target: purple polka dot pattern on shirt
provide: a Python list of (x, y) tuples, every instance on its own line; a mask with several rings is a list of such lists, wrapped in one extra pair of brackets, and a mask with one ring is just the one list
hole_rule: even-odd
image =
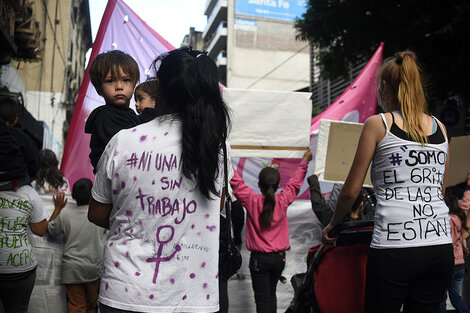
[(196, 275), (193, 273), (191, 273), (190, 276), (191, 279), (194, 279)]
[(155, 185), (155, 180), (152, 180), (152, 185)]
[(121, 188), (124, 189), (126, 185), (126, 184), (123, 180), (121, 183)]
[(204, 282), (203, 287), (205, 290), (208, 286), (208, 284), (206, 283), (205, 284)]
[(114, 153), (114, 156), (118, 156), (119, 154), (118, 150), (117, 152), (116, 150)]
[(121, 264), (117, 261), (115, 262), (114, 263), (115, 267), (119, 267), (120, 265)]
[(127, 256), (125, 257), (130, 257), (130, 254), (128, 250), (125, 255)]
[(167, 136), (168, 134), (168, 132), (166, 132), (165, 131), (164, 136)]
[(144, 142), (146, 140), (147, 136), (148, 135), (142, 135), (140, 138), (140, 142)]
[(107, 282), (105, 285), (105, 290), (108, 290), (109, 289), (109, 285)]
[(194, 229), (195, 227), (195, 225), (193, 223), (191, 226), (191, 229)]
[(112, 192), (115, 196), (116, 195), (118, 194), (118, 190), (114, 189), (113, 188)]
[(201, 264), (201, 268), (205, 268), (206, 264), (206, 262), (204, 262)]
[(171, 277), (170, 282), (172, 285), (175, 284), (175, 280), (176, 279), (172, 278)]
[(114, 177), (118, 178), (119, 177), (119, 173), (115, 173), (114, 176)]
[(154, 140), (158, 137), (155, 136), (151, 138), (153, 139)]
[(135, 276), (140, 276), (142, 274), (139, 272), (135, 272)]
[(154, 299), (154, 295), (152, 293), (149, 297), (150, 299)]
[(207, 301), (208, 300), (210, 299), (210, 295), (208, 293), (206, 296)]
[(205, 218), (209, 218), (210, 216), (210, 214), (205, 214)]
[(131, 132), (136, 132), (136, 128), (135, 128), (131, 130), (133, 131)]
[(187, 298), (187, 296), (185, 294), (182, 298), (182, 300), (186, 300)]
[(126, 210), (125, 213), (126, 216), (131, 217), (133, 216), (133, 211), (131, 210)]
[(112, 146), (109, 144), (108, 143), (107, 148), (110, 148)]
[(128, 288), (126, 286), (125, 288), (125, 292), (128, 292)]
[(137, 177), (135, 175), (133, 178), (134, 182), (137, 181)]
[(110, 242), (109, 245), (111, 248), (114, 244), (114, 242)]

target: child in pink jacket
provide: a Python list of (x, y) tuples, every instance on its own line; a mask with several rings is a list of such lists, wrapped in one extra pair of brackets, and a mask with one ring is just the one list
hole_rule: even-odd
[[(470, 173), (468, 173), (466, 181), (467, 185), (462, 199), (459, 204), (458, 197), (454, 194), (452, 186), (446, 189), (444, 200), (449, 208), (450, 218), (451, 234), (453, 243), (455, 262), (455, 267), (448, 289), (449, 296), (451, 303), (458, 312), (463, 313), (470, 313), (470, 309), (460, 295), (465, 274), (465, 269), (464, 252), (466, 252), (467, 254), (465, 241), (467, 237), (466, 233), (468, 233), (470, 221), (470, 214), (468, 217), (466, 214), (470, 207)], [(445, 301), (441, 304), (440, 313), (446, 313), (446, 303)]]
[(307, 171), (308, 163), (312, 158), (312, 154), (308, 148), (294, 175), (279, 194), (275, 195), (280, 183), (280, 173), (272, 167), (266, 167), (260, 171), (258, 185), (262, 194), (255, 193), (236, 172), (230, 182), (235, 196), (247, 211), (246, 230), (246, 244), (251, 253), (249, 265), (255, 297), (257, 312), (269, 312), (275, 313), (277, 309), (276, 298), (276, 286), (285, 265), (285, 252), (289, 247), (289, 233), (287, 215), (287, 208), (295, 199), (304, 180)]

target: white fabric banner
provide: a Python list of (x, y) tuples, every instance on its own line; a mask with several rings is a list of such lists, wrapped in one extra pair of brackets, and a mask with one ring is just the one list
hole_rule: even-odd
[(229, 139), (233, 157), (289, 158), (301, 158), (306, 148), (309, 147), (310, 141), (311, 114), (312, 106), (310, 98), (311, 93), (267, 90), (252, 90), (224, 88), (223, 93), (224, 100), (231, 110), (232, 128)]

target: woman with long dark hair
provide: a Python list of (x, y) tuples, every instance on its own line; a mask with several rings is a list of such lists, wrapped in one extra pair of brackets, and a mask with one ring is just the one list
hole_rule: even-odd
[[(226, 143), (230, 121), (228, 111), (220, 95), (216, 65), (206, 54), (188, 47), (171, 51), (157, 58), (154, 63), (159, 87), (160, 102), (157, 108), (159, 116), (154, 120), (131, 129), (121, 131), (111, 139), (100, 160), (90, 203), (89, 219), (97, 225), (111, 229), (105, 248), (99, 301), (101, 312), (218, 312), (218, 269), (219, 217), (223, 195), (223, 146), (229, 147)], [(230, 154), (228, 150), (228, 167), (231, 171)]]
[(38, 172), (36, 180), (31, 184), (36, 190), (39, 194), (54, 194), (62, 192), (66, 194), (70, 194), (70, 189), (68, 181), (62, 172), (58, 169), (59, 162), (53, 150), (45, 149), (40, 152), (40, 168)]
[(371, 162), (371, 175), (377, 202), (372, 240), (368, 258), (365, 299), (365, 312), (370, 313), (400, 312), (403, 305), (403, 312), (438, 312), (440, 303), (444, 298), (444, 294), (451, 275), (454, 263), (448, 209), (443, 200), (446, 170), (448, 159), (448, 142), (445, 127), (434, 117), (428, 114), (427, 104), (420, 70), (415, 53), (405, 50), (384, 61), (379, 77), (378, 100), (386, 113), (373, 116), (367, 120), (363, 128), (353, 163), (337, 202), (335, 213), (330, 222), (324, 229), (322, 241), (329, 244), (334, 244), (336, 239), (328, 235), (335, 225), (340, 223), (359, 193)]

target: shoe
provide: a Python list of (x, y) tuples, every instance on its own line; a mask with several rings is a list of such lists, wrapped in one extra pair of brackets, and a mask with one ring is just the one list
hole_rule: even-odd
[(282, 276), (281, 275), (279, 279), (281, 283), (285, 284), (287, 281), (286, 277)]

